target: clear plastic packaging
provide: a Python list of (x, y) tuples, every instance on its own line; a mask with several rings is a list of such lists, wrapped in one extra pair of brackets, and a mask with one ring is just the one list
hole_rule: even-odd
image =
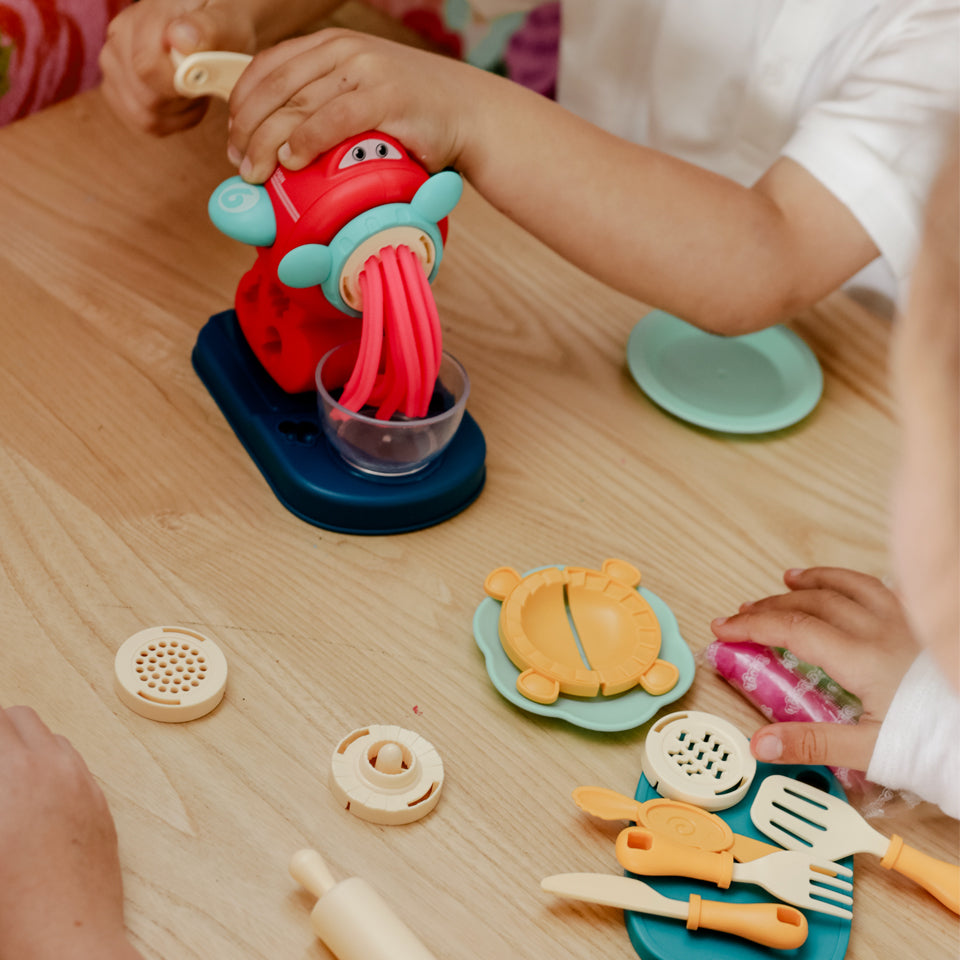
[[(860, 700), (831, 678), (821, 667), (804, 662), (789, 650), (766, 646), (747, 641), (729, 642), (713, 641), (701, 655), (733, 687), (771, 722), (809, 722), (856, 723), (864, 710)], [(845, 789), (857, 794), (862, 815), (873, 818), (888, 813), (891, 802), (898, 800), (911, 807), (919, 801), (909, 793), (893, 791), (867, 780), (865, 773), (847, 768), (831, 768)]]
[[(771, 722), (816, 722), (855, 723), (862, 712), (860, 701), (829, 678), (821, 668), (805, 664), (788, 651), (747, 641), (729, 642), (714, 641), (705, 651), (705, 658), (727, 682), (736, 689)], [(862, 773), (844, 768), (833, 768), (834, 773), (846, 789), (857, 788), (862, 789), (865, 779)]]

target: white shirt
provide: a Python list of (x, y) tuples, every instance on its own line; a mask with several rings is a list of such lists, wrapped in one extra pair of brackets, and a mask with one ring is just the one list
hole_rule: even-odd
[(923, 652), (914, 662), (901, 682), (882, 724), (867, 774), (869, 780), (894, 789), (904, 789), (935, 803), (950, 816), (960, 819), (960, 699), (928, 652)]
[[(960, 3), (956, 0), (563, 0), (558, 99), (563, 106), (621, 137), (669, 153), (750, 186), (780, 156), (790, 157), (808, 170), (852, 211), (880, 250), (891, 277), (901, 282), (909, 273), (918, 245), (925, 199), (943, 154), (949, 118), (960, 111)], [(536, 5), (528, 0), (470, 0), (484, 16)]]

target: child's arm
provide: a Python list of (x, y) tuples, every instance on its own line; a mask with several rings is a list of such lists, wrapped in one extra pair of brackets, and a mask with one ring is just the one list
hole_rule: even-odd
[(174, 68), (170, 58), (171, 48), (185, 54), (201, 50), (223, 50), (252, 53), (308, 27), (340, 6), (343, 0), (284, 0), (280, 4), (267, 0), (140, 0), (121, 11), (109, 25), (107, 39), (100, 55), (103, 95), (116, 114), (132, 127), (161, 136), (176, 132), (197, 124), (206, 112), (207, 102), (180, 97), (173, 88)]
[(29, 707), (0, 708), (0, 957), (22, 960), (142, 960), (130, 943), (124, 930), (122, 885), (115, 827), (103, 795), (80, 755), (64, 737), (54, 735)]
[(349, 135), (375, 128), (396, 136), (433, 171), (452, 164), (494, 205), (581, 268), (625, 292), (713, 331), (732, 334), (765, 327), (819, 300), (879, 254), (876, 246), (850, 211), (800, 165), (781, 158), (752, 189), (612, 135), (518, 85), (453, 60), (346, 31), (331, 30), (292, 40), (260, 54), (238, 83), (232, 99), (231, 155), (247, 179), (262, 182), (278, 161), (295, 170)]
[(738, 614), (713, 621), (711, 627), (718, 641), (751, 641), (762, 645), (788, 648), (801, 660), (822, 667), (829, 676), (861, 700), (864, 710), (857, 724), (805, 723), (780, 723), (763, 726), (752, 735), (751, 748), (757, 758), (769, 762), (816, 764), (867, 770), (883, 722), (902, 678), (919, 653), (898, 598), (875, 577), (837, 568), (815, 568), (788, 571), (783, 578), (790, 592), (742, 605)]

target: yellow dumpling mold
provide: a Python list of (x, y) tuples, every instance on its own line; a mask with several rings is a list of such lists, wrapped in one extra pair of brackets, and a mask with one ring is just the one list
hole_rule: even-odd
[(661, 644), (660, 625), (651, 607), (636, 589), (642, 579), (639, 570), (623, 560), (607, 559), (599, 571), (575, 566), (545, 568), (523, 576), (511, 567), (501, 567), (491, 572), (483, 583), (487, 595), (502, 602), (499, 620), (499, 635), (504, 652), (521, 672), (516, 687), (526, 699), (546, 705), (555, 702), (560, 694), (585, 697), (612, 696), (638, 685), (655, 697), (672, 689), (680, 678), (677, 666), (658, 657)]

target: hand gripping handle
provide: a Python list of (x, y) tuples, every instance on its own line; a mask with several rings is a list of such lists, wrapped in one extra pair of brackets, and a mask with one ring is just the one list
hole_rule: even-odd
[(806, 917), (796, 908), (784, 904), (768, 903), (740, 903), (703, 900), (696, 894), (691, 894), (689, 901), (687, 928), (691, 930), (702, 928), (729, 933), (768, 947), (780, 949), (793, 949), (802, 945), (807, 938), (808, 928)]
[(722, 889), (728, 888), (732, 880), (733, 870), (733, 856), (730, 851), (710, 852), (683, 845), (657, 835), (642, 827), (628, 827), (619, 833), (616, 843), (616, 854), (618, 862), (627, 870), (636, 874), (650, 876), (680, 876), (712, 882)]
[(893, 835), (886, 853), (880, 862), (883, 867), (894, 870), (915, 881), (955, 913), (960, 914), (960, 866), (939, 860), (907, 846), (899, 835)]

